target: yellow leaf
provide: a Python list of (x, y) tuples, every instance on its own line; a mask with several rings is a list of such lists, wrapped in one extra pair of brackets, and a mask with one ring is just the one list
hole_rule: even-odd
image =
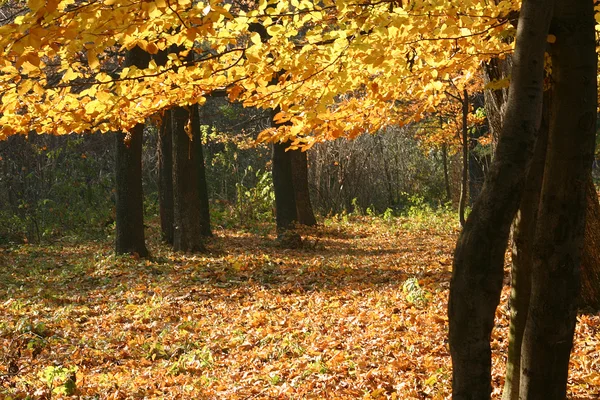
[(90, 68), (95, 69), (97, 69), (99, 66), (99, 61), (96, 54), (93, 50), (88, 50), (87, 55), (88, 63)]
[(63, 76), (63, 81), (71, 81), (79, 77), (79, 74), (75, 73), (70, 67), (65, 74)]
[(154, 43), (148, 43), (145, 50), (150, 54), (157, 54), (159, 49), (158, 50), (158, 46)]
[(32, 11), (36, 11), (45, 6), (46, 2), (45, 0), (28, 0), (28, 6)]

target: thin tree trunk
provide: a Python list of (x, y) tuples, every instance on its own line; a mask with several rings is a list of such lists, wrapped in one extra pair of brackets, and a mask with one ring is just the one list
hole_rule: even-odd
[(203, 148), (200, 116), (199, 112), (198, 105), (192, 105), (192, 117), (193, 131), (196, 153), (196, 158), (198, 173), (198, 179), (200, 214), (201, 234), (206, 237), (212, 237), (208, 191), (206, 176), (206, 170), (205, 166)]
[(170, 120), (171, 112), (166, 110), (158, 135), (158, 161), (159, 207), (161, 223), (161, 229), (163, 240), (169, 244), (173, 245), (174, 225), (173, 192), (173, 167), (172, 141), (171, 122)]
[(174, 205), (174, 236), (173, 247), (175, 251), (198, 252), (205, 250), (202, 240), (201, 217), (198, 176), (196, 142), (189, 137), (192, 133), (192, 126), (189, 127), (189, 136), (186, 130), (189, 120), (189, 113), (185, 108), (177, 107), (171, 110), (171, 118), (173, 141), (173, 183)]
[[(136, 254), (143, 258), (149, 254), (145, 244), (143, 217), (142, 163), (142, 144), (144, 124), (138, 124), (131, 130), (126, 142), (126, 135), (123, 131), (116, 134), (116, 231), (115, 250), (116, 254)], [(149, 60), (149, 55), (137, 46), (127, 53), (125, 63), (129, 66), (134, 65), (140, 67), (145, 67)]]
[(459, 201), (459, 219), (461, 226), (465, 226), (465, 211), (467, 199), (469, 162), (468, 124), (469, 100), (467, 89), (463, 90), (462, 104), (462, 168), (461, 189)]
[(443, 141), (442, 146), (442, 156), (443, 164), (444, 182), (446, 194), (446, 201), (452, 201), (451, 191), (450, 184), (448, 166), (448, 156), (447, 143)]
[(300, 150), (290, 150), (289, 152), (291, 157), (292, 169), (293, 183), (297, 213), (297, 219), (298, 223), (307, 226), (312, 226), (316, 225), (316, 221), (311, 202), (308, 181), (308, 174), (307, 153)]
[(508, 355), (507, 359), (503, 400), (517, 400), (519, 395), (521, 351), (523, 336), (527, 319), (531, 290), (531, 279), (533, 256), (533, 241), (536, 225), (548, 142), (550, 93), (545, 91), (543, 104), (542, 121), (536, 143), (532, 162), (528, 173), (524, 191), (519, 210), (513, 224), (512, 233), (513, 237), (512, 254), (510, 309), (510, 325)]
[(595, 142), (595, 129), (597, 106), (597, 55), (595, 49), (595, 24), (593, 3), (586, 0), (578, 0), (570, 2), (556, 2), (552, 25), (556, 42), (550, 46), (552, 63), (553, 93), (549, 142), (535, 241), (531, 296), (528, 319), (523, 339), (521, 373), (520, 397), (526, 399), (561, 400), (565, 398), (570, 354), (572, 346), (577, 313), (577, 303), (580, 286), (580, 266), (585, 227), (586, 179), (590, 176)]
[(505, 121), (492, 166), (487, 179), (459, 238), (455, 251), (449, 301), (449, 338), (453, 367), (453, 399), (485, 399), (491, 396), (491, 355), (490, 340), (496, 309), (499, 302), (503, 279), (504, 256), (511, 224), (519, 205), (525, 181), (525, 172), (529, 166), (541, 117), (543, 86), (544, 52), (553, 6), (552, 0), (526, 0), (521, 9), (514, 59), (514, 65)]

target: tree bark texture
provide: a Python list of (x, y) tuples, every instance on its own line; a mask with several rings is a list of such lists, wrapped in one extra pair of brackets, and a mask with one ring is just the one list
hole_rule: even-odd
[(549, 0), (525, 0), (521, 10), (514, 59), (514, 64), (504, 124), (489, 175), (458, 240), (455, 252), (449, 299), (449, 338), (453, 367), (453, 399), (485, 399), (491, 396), (491, 357), (490, 338), (494, 323), (495, 311), (499, 302), (503, 279), (504, 256), (511, 224), (519, 205), (525, 181), (525, 175), (531, 160), (537, 132), (540, 124), (543, 88), (544, 53), (549, 24), (552, 14), (553, 2)]
[(550, 92), (544, 92), (542, 119), (531, 165), (529, 169), (523, 195), (517, 215), (513, 222), (512, 231), (513, 242), (512, 251), (510, 310), (510, 325), (508, 355), (502, 400), (517, 400), (519, 395), (521, 351), (522, 341), (527, 319), (531, 289), (531, 279), (533, 256), (533, 241), (537, 220), (537, 216), (545, 164), (550, 118)]
[[(202, 239), (199, 181), (197, 165), (197, 140), (192, 140), (192, 130), (189, 112), (185, 108), (177, 107), (171, 110), (171, 123), (173, 147), (173, 183), (174, 217), (174, 236), (173, 247), (175, 251), (196, 252), (205, 251)], [(186, 129), (189, 121), (190, 126)]]
[[(127, 136), (123, 131), (116, 134), (116, 231), (115, 250), (116, 254), (136, 253), (141, 257), (145, 257), (149, 254), (145, 244), (143, 217), (142, 163), (142, 145), (144, 124), (137, 124)], [(136, 47), (126, 53), (125, 65), (131, 66), (146, 67), (150, 58), (148, 54), (138, 47)]]
[(523, 340), (522, 352), (520, 397), (525, 399), (565, 400), (569, 360), (572, 347), (577, 311), (577, 303), (580, 285), (580, 266), (585, 226), (585, 210), (587, 179), (590, 175), (594, 149), (597, 105), (597, 56), (595, 50), (595, 25), (593, 3), (586, 0), (577, 0), (570, 2), (557, 2), (550, 30), (557, 38), (551, 46), (553, 89), (549, 141), (534, 246), (531, 297), (527, 323)]
[(204, 150), (203, 148), (200, 115), (198, 105), (192, 105), (192, 126), (194, 138), (196, 154), (196, 158), (198, 173), (198, 183), (200, 207), (200, 214), (201, 234), (206, 237), (211, 237), (212, 235), (210, 216), (210, 211), (208, 191), (206, 176), (206, 171), (204, 159)]
[(308, 181), (308, 172), (307, 153), (300, 150), (291, 150), (289, 151), (291, 158), (293, 183), (298, 223), (307, 226), (316, 226), (316, 220), (311, 202)]
[(296, 215), (296, 209), (295, 194), (293, 182), (291, 153), (285, 149), (289, 146), (289, 142), (279, 143), (273, 143), (272, 171), (275, 195), (276, 215), (276, 223), (278, 236), (294, 228), (294, 224), (297, 222)]
[(136, 253), (141, 257), (145, 257), (149, 254), (145, 244), (143, 210), (142, 169), (141, 159), (142, 155), (142, 143), (144, 124), (138, 124), (130, 131), (130, 140), (126, 141), (126, 135), (122, 132), (116, 133), (116, 233), (115, 250), (116, 254), (132, 254)]
[(170, 119), (171, 111), (166, 111), (158, 134), (158, 143), (157, 147), (158, 157), (158, 164), (159, 208), (161, 224), (161, 229), (163, 240), (171, 245), (173, 244), (174, 226), (173, 189), (173, 171), (172, 167), (173, 163), (171, 123)]
[(598, 196), (592, 178), (589, 176), (587, 185), (586, 218), (584, 244), (581, 262), (581, 289), (580, 306), (587, 307), (596, 310), (600, 309), (600, 205), (598, 200)]

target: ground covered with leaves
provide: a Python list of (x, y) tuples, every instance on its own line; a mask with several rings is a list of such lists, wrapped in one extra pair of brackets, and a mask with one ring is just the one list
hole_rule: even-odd
[[(445, 399), (450, 395), (451, 362), (448, 349), (446, 309), (453, 247), (459, 231), (454, 220), (433, 216), (400, 219), (364, 217), (330, 219), (317, 229), (304, 232), (304, 248), (297, 250), (280, 249), (268, 233), (219, 230), (207, 244), (210, 253), (199, 255), (173, 253), (158, 241), (157, 227), (151, 227), (152, 260), (114, 256), (110, 242), (77, 244), (64, 241), (44, 246), (28, 245), (0, 248), (0, 399), (14, 398), (149, 399)], [(571, 399), (596, 399), (600, 397), (600, 314), (583, 314), (579, 317), (569, 388)], [(494, 396), (498, 399), (503, 381), (508, 325), (507, 289), (506, 285), (493, 336), (493, 364)]]

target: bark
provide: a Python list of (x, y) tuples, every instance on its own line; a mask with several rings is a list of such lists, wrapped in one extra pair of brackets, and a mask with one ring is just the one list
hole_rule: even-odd
[(291, 150), (289, 151), (291, 158), (293, 182), (298, 223), (307, 226), (312, 226), (316, 225), (316, 221), (310, 198), (310, 195), (308, 183), (308, 174), (307, 153), (300, 150)]
[(600, 205), (598, 201), (598, 196), (593, 181), (590, 176), (587, 183), (586, 219), (584, 245), (581, 263), (581, 293), (580, 306), (587, 307), (596, 310), (600, 309)]
[(462, 166), (461, 189), (459, 201), (459, 219), (461, 226), (465, 226), (465, 211), (467, 199), (468, 178), (469, 164), (468, 123), (469, 101), (467, 90), (464, 90), (462, 100)]
[(514, 64), (504, 126), (498, 143), (495, 159), (491, 167), (487, 180), (458, 240), (455, 252), (449, 299), (449, 338), (453, 367), (453, 399), (485, 399), (491, 396), (491, 357), (490, 338), (494, 323), (495, 311), (499, 302), (503, 279), (504, 256), (511, 223), (518, 208), (525, 181), (525, 172), (530, 164), (537, 131), (540, 123), (543, 87), (544, 52), (553, 3), (549, 0), (526, 0), (521, 9)]
[(507, 359), (503, 400), (517, 400), (519, 395), (521, 351), (522, 341), (527, 319), (531, 289), (531, 282), (533, 241), (537, 220), (537, 216), (545, 164), (549, 126), (549, 93), (545, 92), (544, 96), (542, 120), (535, 147), (532, 163), (529, 169), (524, 191), (519, 210), (513, 224), (512, 233), (513, 237), (512, 252), (510, 311), (510, 325), (508, 355)]
[(116, 233), (115, 250), (116, 254), (132, 254), (136, 253), (141, 257), (145, 257), (149, 254), (145, 245), (143, 211), (142, 170), (141, 160), (142, 148), (143, 124), (138, 124), (131, 131), (130, 140), (126, 142), (126, 135), (122, 132), (116, 133)]
[(296, 216), (296, 206), (292, 172), (291, 153), (285, 151), (289, 145), (288, 141), (283, 143), (273, 143), (272, 169), (275, 197), (277, 234), (279, 236), (290, 230), (293, 230), (294, 225), (297, 221)]
[(551, 45), (553, 92), (549, 141), (534, 247), (531, 296), (528, 318), (523, 340), (521, 371), (520, 398), (533, 399), (561, 400), (565, 398), (570, 354), (572, 346), (577, 313), (577, 302), (580, 286), (579, 273), (585, 226), (586, 179), (590, 176), (594, 150), (597, 101), (596, 79), (597, 71), (597, 56), (595, 50), (595, 25), (593, 3), (586, 0), (578, 0), (571, 2), (556, 2), (551, 32), (556, 36), (556, 42)]
[[(145, 244), (143, 217), (142, 163), (142, 144), (144, 124), (138, 124), (131, 130), (126, 142), (125, 132), (116, 133), (116, 231), (115, 250), (116, 254), (136, 253), (141, 257), (145, 257), (149, 254)], [(125, 63), (129, 66), (134, 65), (140, 67), (146, 67), (149, 60), (149, 55), (137, 46), (127, 53)]]
[(173, 162), (171, 124), (170, 118), (171, 112), (166, 110), (158, 136), (158, 166), (159, 206), (162, 237), (164, 241), (172, 245), (173, 244), (174, 226), (173, 191), (173, 172), (172, 168)]
[(171, 121), (173, 148), (173, 183), (174, 205), (174, 234), (173, 247), (175, 251), (198, 252), (205, 250), (202, 240), (201, 216), (198, 179), (196, 140), (191, 140), (186, 131), (186, 126), (189, 120), (189, 113), (185, 108), (177, 107), (171, 111)]
[(200, 216), (201, 234), (206, 237), (212, 237), (208, 191), (206, 176), (206, 171), (204, 159), (204, 154), (199, 110), (197, 105), (192, 105), (192, 126), (194, 137), (198, 175), (199, 204), (200, 206)]

